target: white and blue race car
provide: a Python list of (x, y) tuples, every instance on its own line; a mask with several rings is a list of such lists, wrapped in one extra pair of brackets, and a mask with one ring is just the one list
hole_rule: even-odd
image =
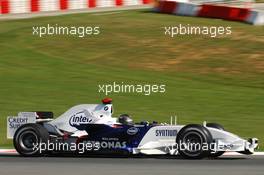
[(53, 119), (53, 112), (20, 112), (16, 117), (8, 117), (7, 125), (8, 137), (13, 139), (14, 146), (18, 153), (23, 156), (38, 156), (59, 153), (96, 154), (108, 154), (108, 153), (132, 155), (136, 154), (143, 155), (179, 155), (185, 158), (190, 158), (194, 159), (208, 157), (216, 157), (220, 156), (225, 152), (238, 152), (244, 154), (252, 154), (258, 145), (258, 139), (252, 138), (246, 140), (225, 130), (221, 125), (214, 123), (192, 124), (184, 125), (160, 124), (156, 122), (151, 123), (147, 122), (133, 123), (133, 121), (126, 113), (117, 118), (112, 117), (113, 112), (112, 99), (107, 98), (102, 100), (102, 104), (85, 104), (74, 106), (55, 119)]

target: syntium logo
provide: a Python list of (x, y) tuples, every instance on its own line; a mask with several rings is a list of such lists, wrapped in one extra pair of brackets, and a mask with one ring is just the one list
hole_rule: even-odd
[(163, 130), (156, 130), (155, 134), (156, 132), (156, 136), (172, 137), (173, 137), (177, 135), (177, 130), (173, 130), (165, 129)]
[(87, 124), (92, 122), (92, 119), (91, 118), (86, 116), (85, 113), (85, 111), (80, 111), (82, 112), (79, 112), (75, 114), (72, 116), (71, 117), (69, 121), (69, 124), (74, 127), (74, 126), (78, 126), (82, 124)]

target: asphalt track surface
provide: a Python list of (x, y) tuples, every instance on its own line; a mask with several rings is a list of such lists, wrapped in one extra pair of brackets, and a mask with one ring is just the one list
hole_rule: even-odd
[(171, 175), (169, 174), (178, 175), (218, 175), (264, 175), (264, 156), (226, 156), (216, 159), (192, 160), (185, 160), (178, 157), (155, 157), (133, 158), (94, 157), (47, 157), (27, 158), (16, 156), (8, 156), (0, 155), (0, 175), (47, 175), (52, 174), (75, 175), (150, 175)]

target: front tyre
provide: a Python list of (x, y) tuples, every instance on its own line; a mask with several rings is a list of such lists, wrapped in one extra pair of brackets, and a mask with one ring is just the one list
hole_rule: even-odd
[(14, 135), (13, 142), (14, 146), (16, 150), (20, 155), (28, 157), (29, 156), (40, 156), (44, 154), (46, 152), (41, 152), (39, 149), (40, 144), (45, 144), (48, 142), (49, 138), (49, 134), (47, 130), (42, 126), (38, 124), (35, 124), (31, 123), (29, 124), (25, 124), (18, 128)]
[(209, 156), (210, 152), (210, 145), (213, 141), (212, 136), (208, 129), (206, 127), (196, 124), (189, 124), (191, 125), (187, 125), (180, 130), (177, 136), (176, 141), (176, 142), (178, 146), (178, 151), (181, 156), (185, 158), (192, 159), (199, 159), (204, 158)]

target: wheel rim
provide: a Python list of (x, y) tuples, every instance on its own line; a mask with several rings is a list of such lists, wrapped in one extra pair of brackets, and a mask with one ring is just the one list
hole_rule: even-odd
[(29, 151), (34, 151), (35, 146), (37, 145), (39, 140), (38, 137), (35, 132), (31, 131), (26, 131), (22, 133), (19, 138), (19, 144), (24, 150)]
[(185, 135), (184, 136), (182, 140), (182, 142), (186, 144), (187, 148), (186, 148), (182, 151), (188, 156), (192, 157), (197, 156), (201, 153), (203, 144), (203, 138), (200, 133), (194, 132), (190, 132)]

